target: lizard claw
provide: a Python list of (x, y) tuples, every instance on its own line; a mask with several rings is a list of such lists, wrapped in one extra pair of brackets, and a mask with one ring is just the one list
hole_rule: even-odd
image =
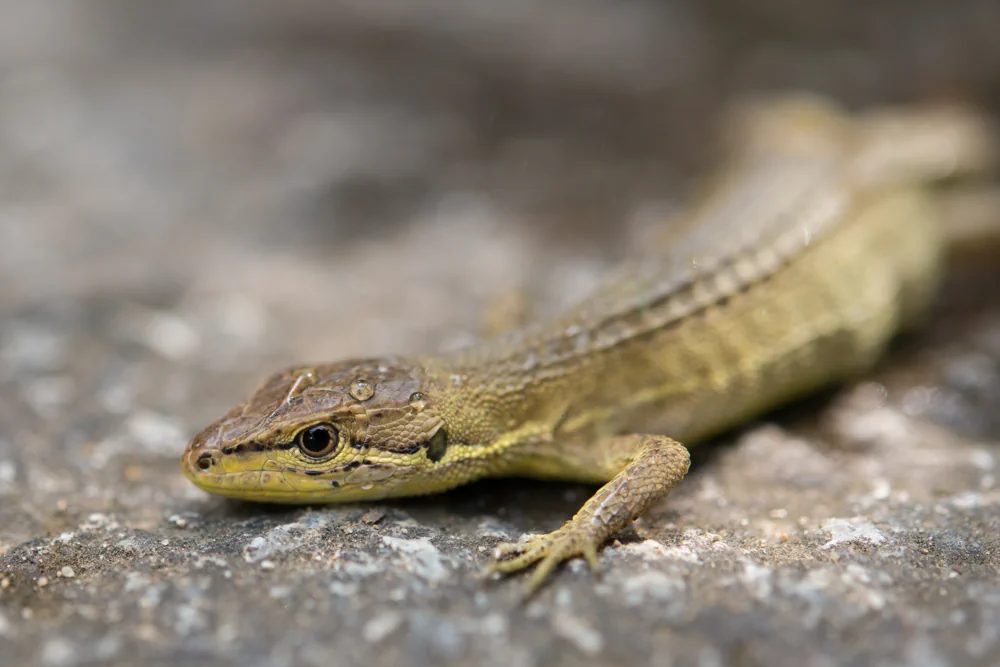
[(531, 536), (525, 540), (517, 543), (502, 543), (494, 550), (494, 560), (486, 569), (487, 575), (498, 573), (509, 574), (525, 569), (537, 563), (537, 567), (528, 580), (525, 591), (529, 595), (536, 591), (561, 562), (579, 556), (584, 556), (592, 571), (599, 574), (600, 564), (597, 551), (603, 539), (583, 527), (576, 525), (571, 521), (552, 533)]

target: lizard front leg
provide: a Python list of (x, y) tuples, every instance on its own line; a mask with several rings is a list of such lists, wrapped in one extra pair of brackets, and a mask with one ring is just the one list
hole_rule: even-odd
[(512, 573), (539, 563), (527, 584), (529, 594), (537, 589), (560, 562), (582, 555), (594, 570), (598, 567), (597, 550), (609, 537), (623, 529), (657, 502), (667, 496), (681, 481), (689, 470), (690, 454), (683, 445), (667, 437), (654, 435), (627, 435), (609, 438), (600, 442), (595, 449), (597, 459), (594, 463), (604, 469), (612, 479), (597, 491), (569, 521), (552, 533), (532, 536), (525, 542), (500, 544), (496, 549), (493, 562), (487, 569), (487, 573)]

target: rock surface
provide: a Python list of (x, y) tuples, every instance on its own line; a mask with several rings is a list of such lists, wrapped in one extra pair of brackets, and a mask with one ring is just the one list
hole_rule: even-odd
[(784, 411), (699, 450), (690, 479), (669, 500), (602, 552), (603, 578), (571, 562), (533, 602), (519, 606), (519, 581), (482, 582), (477, 575), (496, 542), (559, 526), (592, 491), (579, 485), (495, 481), (416, 501), (328, 508), (274, 508), (212, 499), (185, 482), (177, 458), (190, 435), (242, 397), (270, 370), (290, 362), (455, 345), (475, 334), (486, 301), (517, 284), (533, 285), (549, 307), (577, 297), (618, 257), (641, 250), (652, 224), (675, 211), (692, 175), (711, 162), (708, 131), (721, 108), (740, 92), (808, 85), (855, 104), (957, 95), (985, 103), (1000, 101), (1000, 6), (988, 0), (946, 4), (877, 2), (847, 13), (839, 3), (725, 2), (505, 2), (311, 1), (218, 3), (83, 0), (67, 3), (0, 0), (0, 470), (0, 665), (644, 665), (988, 665), (1000, 656), (1000, 273), (989, 265), (956, 270), (930, 326), (902, 341), (871, 377)]

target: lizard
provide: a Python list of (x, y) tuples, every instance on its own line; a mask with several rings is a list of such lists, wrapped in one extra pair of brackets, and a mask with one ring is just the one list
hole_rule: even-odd
[(528, 477), (602, 485), (577, 513), (554, 532), (498, 545), (485, 572), (509, 574), (536, 567), (525, 585), (533, 593), (561, 562), (582, 556), (596, 571), (600, 547), (680, 484), (691, 464), (688, 448), (812, 391), (859, 376), (872, 367), (897, 333), (919, 323), (932, 302), (944, 268), (949, 234), (931, 186), (991, 172), (998, 152), (989, 122), (959, 106), (849, 111), (824, 98), (802, 94), (740, 104), (725, 127), (727, 155), (714, 178), (683, 216), (662, 253), (617, 266), (591, 295), (562, 312), (448, 353), (356, 359), (294, 366), (273, 374), (247, 399), (192, 438), (181, 459), (182, 471), (195, 485), (213, 494), (254, 501), (304, 504), (363, 501), (437, 493), (485, 477)]

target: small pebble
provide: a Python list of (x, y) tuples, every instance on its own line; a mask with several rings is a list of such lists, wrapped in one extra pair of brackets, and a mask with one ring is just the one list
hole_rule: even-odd
[(385, 517), (386, 513), (384, 510), (378, 509), (371, 509), (364, 514), (361, 518), (360, 521), (367, 524), (372, 525), (377, 523)]

